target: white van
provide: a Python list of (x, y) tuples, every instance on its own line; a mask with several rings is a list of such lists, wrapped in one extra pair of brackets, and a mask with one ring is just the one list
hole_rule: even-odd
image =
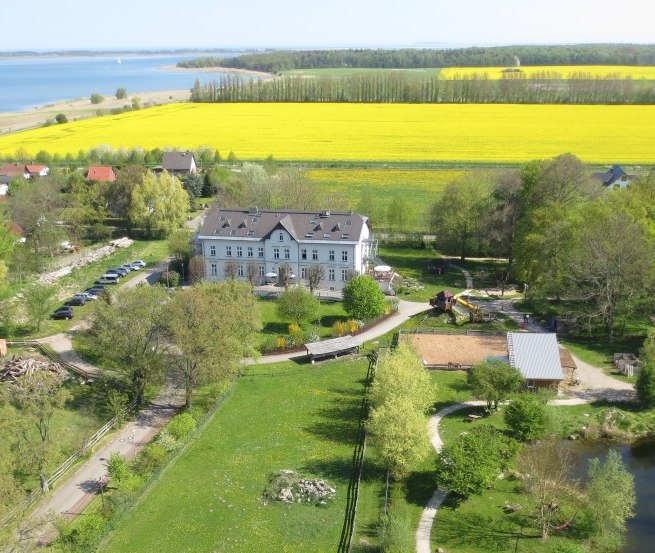
[(118, 284), (120, 276), (116, 274), (105, 274), (98, 278), (97, 283), (102, 284)]

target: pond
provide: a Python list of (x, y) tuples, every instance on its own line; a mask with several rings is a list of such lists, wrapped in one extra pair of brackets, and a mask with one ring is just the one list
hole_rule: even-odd
[(615, 449), (620, 453), (627, 467), (634, 477), (637, 501), (635, 510), (636, 517), (628, 521), (627, 528), (626, 544), (620, 553), (642, 553), (646, 551), (655, 551), (655, 440), (648, 440), (629, 445), (619, 445), (602, 442), (589, 442), (583, 441), (567, 442), (567, 446), (580, 457), (579, 476), (585, 476), (589, 460), (597, 456), (603, 461), (610, 449)]

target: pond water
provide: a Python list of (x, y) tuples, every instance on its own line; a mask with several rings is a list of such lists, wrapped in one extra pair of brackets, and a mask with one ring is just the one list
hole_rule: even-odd
[(596, 456), (603, 461), (610, 449), (615, 449), (620, 453), (629, 471), (634, 475), (637, 501), (636, 506), (636, 516), (627, 522), (627, 543), (620, 553), (643, 553), (649, 551), (655, 551), (655, 440), (649, 440), (630, 445), (618, 445), (601, 442), (586, 442), (582, 441), (566, 442), (568, 447), (580, 457), (579, 476), (585, 476), (588, 466), (588, 461)]

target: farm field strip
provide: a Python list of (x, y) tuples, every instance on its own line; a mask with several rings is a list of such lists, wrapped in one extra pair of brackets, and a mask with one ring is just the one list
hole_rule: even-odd
[(596, 65), (592, 66), (533, 66), (509, 67), (453, 67), (441, 69), (439, 75), (440, 79), (454, 79), (466, 76), (486, 74), (489, 79), (500, 79), (508, 69), (518, 70), (529, 78), (533, 75), (547, 73), (558, 74), (560, 79), (567, 79), (581, 75), (603, 78), (604, 77), (617, 75), (621, 78), (631, 77), (633, 79), (642, 79), (651, 80), (655, 79), (655, 66), (611, 66)]
[(509, 163), (552, 157), (569, 151), (589, 163), (655, 163), (655, 106), (543, 105), (525, 105), (363, 104), (168, 104), (167, 105), (114, 116), (108, 116), (27, 131), (0, 137), (0, 154), (11, 155), (20, 147), (32, 156), (41, 150), (62, 155), (105, 145), (115, 149), (135, 147), (147, 148), (180, 147), (192, 149), (200, 145), (209, 145), (223, 153), (233, 151), (239, 159), (265, 159), (270, 153), (278, 160), (447, 161)]

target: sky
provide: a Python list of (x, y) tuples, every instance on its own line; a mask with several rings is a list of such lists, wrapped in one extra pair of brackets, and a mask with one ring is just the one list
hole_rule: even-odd
[(655, 43), (654, 19), (655, 7), (653, 0), (466, 0), (229, 0), (31, 0), (25, 4), (13, 2), (3, 8), (0, 18), (5, 22), (0, 38), (0, 51), (35, 50), (93, 49), (321, 47), (453, 47), (478, 45), (588, 43), (610, 42)]

